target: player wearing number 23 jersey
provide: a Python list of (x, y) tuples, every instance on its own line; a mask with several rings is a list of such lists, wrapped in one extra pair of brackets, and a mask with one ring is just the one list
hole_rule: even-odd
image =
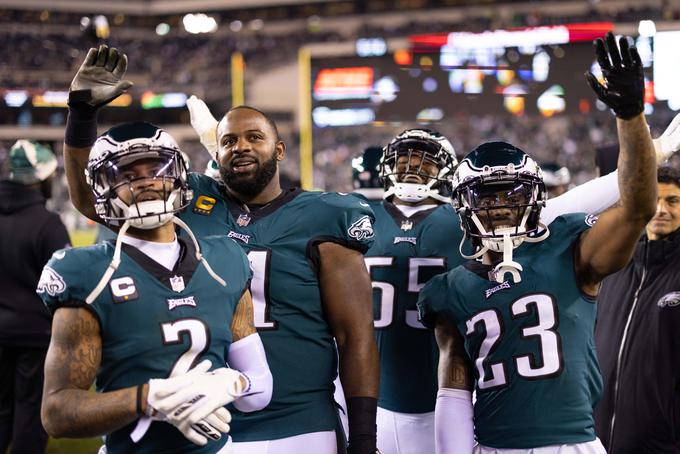
[[(605, 453), (595, 435), (592, 410), (601, 393), (602, 383), (594, 347), (595, 299), (602, 278), (626, 265), (644, 225), (654, 213), (654, 199), (648, 196), (655, 172), (653, 149), (643, 115), (636, 115), (634, 120), (617, 122), (620, 137), (628, 138), (621, 145), (619, 164), (622, 174), (637, 171), (644, 182), (620, 185), (621, 203), (598, 217), (580, 214), (559, 216), (546, 227), (539, 218), (547, 197), (540, 167), (525, 152), (506, 142), (486, 142), (469, 153), (456, 170), (453, 180), (453, 204), (459, 215), (465, 239), (470, 241), (473, 253), (465, 257), (475, 259), (429, 281), (421, 291), (418, 302), (419, 316), (425, 325), (433, 327), (440, 352), (438, 393), (435, 414), (438, 453), (501, 453), (515, 449), (532, 452), (535, 447), (546, 453)], [(473, 380), (477, 393), (473, 409), (471, 392)]]
[(334, 242), (365, 253), (373, 239), (373, 213), (367, 203), (352, 195), (320, 192), (306, 192), (299, 189), (288, 189), (266, 206), (248, 210), (227, 193), (223, 185), (203, 175), (190, 174), (189, 183), (194, 191), (194, 201), (181, 216), (198, 236), (221, 234), (234, 238), (246, 251), (254, 274), (251, 284), (255, 315), (255, 324), (262, 339), (274, 380), (272, 401), (264, 410), (246, 414), (235, 412), (231, 426), (234, 442), (272, 440), (308, 433), (335, 430), (337, 422), (337, 413), (333, 398), (333, 381), (337, 372), (336, 347), (321, 302), (318, 275), (318, 258), (315, 254), (315, 245), (324, 242)]
[(540, 243), (524, 245), (515, 252), (514, 258), (524, 269), (521, 282), (489, 280), (490, 266), (471, 261), (433, 279), (422, 289), (418, 305), (423, 323), (431, 326), (436, 317), (443, 317), (455, 325), (465, 340), (465, 349), (474, 364), (477, 394), (474, 410), (475, 428), (478, 442), (488, 447), (521, 448), (592, 441), (595, 437), (592, 415), (592, 408), (599, 397), (602, 385), (596, 358), (593, 336), (596, 310), (595, 301), (584, 296), (579, 289), (573, 274), (573, 243), (580, 233), (588, 228), (585, 214), (559, 216), (551, 225), (549, 238)]

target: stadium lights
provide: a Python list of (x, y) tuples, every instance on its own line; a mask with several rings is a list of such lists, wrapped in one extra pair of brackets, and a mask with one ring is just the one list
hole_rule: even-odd
[(4, 99), (7, 106), (12, 107), (20, 107), (27, 101), (28, 97), (28, 92), (25, 90), (7, 90), (4, 95)]
[(194, 34), (215, 32), (217, 30), (218, 26), (215, 18), (202, 13), (196, 14), (186, 14), (183, 18), (183, 26), (188, 33)]
[(159, 23), (156, 28), (155, 30), (157, 34), (157, 35), (162, 36), (167, 35), (170, 30), (170, 26), (166, 23)]

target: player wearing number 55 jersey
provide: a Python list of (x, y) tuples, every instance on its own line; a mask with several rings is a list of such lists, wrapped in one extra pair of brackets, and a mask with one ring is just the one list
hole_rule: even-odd
[[(272, 120), (256, 109), (244, 106), (231, 109), (218, 124), (203, 103), (192, 97), (192, 123), (214, 159), (219, 162), (222, 185), (205, 176), (192, 175), (187, 181), (195, 196), (181, 217), (201, 237), (214, 234), (232, 236), (248, 253), (254, 274), (251, 285), (255, 302), (257, 321), (275, 382), (271, 405), (251, 416), (238, 413), (233, 423), (234, 449), (237, 453), (296, 453), (334, 454), (339, 446), (344, 451), (344, 439), (336, 440), (336, 414), (332, 385), (338, 356), (340, 376), (348, 402), (349, 426), (348, 451), (353, 454), (374, 454), (378, 379), (377, 352), (373, 338), (370, 285), (362, 254), (373, 239), (373, 214), (367, 205), (352, 196), (282, 190), (279, 180), (278, 162), (284, 158), (286, 149)], [(101, 215), (94, 211), (83, 176), (97, 109), (122, 93), (130, 84), (122, 80), (125, 69), (111, 62), (126, 58), (116, 50), (101, 48), (94, 60), (86, 60), (76, 76), (80, 90), (72, 93), (64, 154), (70, 193), (76, 208), (90, 218), (101, 222)]]
[[(42, 415), (47, 432), (54, 436), (83, 437), (105, 434), (108, 453), (207, 453), (226, 452), (228, 439), (220, 434), (228, 432), (230, 416), (224, 405), (233, 402), (236, 408), (248, 412), (265, 407), (271, 395), (271, 375), (267, 366), (263, 346), (254, 328), (251, 297), (248, 288), (251, 275), (246, 256), (234, 241), (226, 237), (177, 239), (174, 225), (187, 226), (173, 216), (191, 201), (191, 192), (186, 183), (186, 169), (178, 146), (167, 132), (145, 122), (117, 125), (97, 139), (90, 154), (87, 173), (100, 217), (119, 233), (115, 243), (106, 242), (96, 246), (58, 251), (44, 268), (37, 291), (54, 315), (53, 334), (47, 357)], [(97, 394), (87, 391), (96, 377)]]
[[(550, 453), (601, 453), (605, 451), (595, 436), (592, 409), (600, 394), (601, 382), (594, 349), (595, 299), (602, 278), (626, 265), (645, 224), (654, 213), (656, 166), (652, 142), (643, 114), (643, 90), (641, 66), (637, 52), (622, 41), (621, 56), (612, 35), (608, 35), (608, 54), (598, 40), (598, 59), (605, 72), (607, 88), (592, 80), (599, 97), (615, 109), (620, 140), (619, 173), (621, 204), (603, 213), (592, 228), (593, 218), (575, 215), (559, 217), (547, 227), (538, 220), (546, 196), (540, 168), (522, 150), (501, 141), (482, 144), (464, 159), (454, 175), (454, 199), (466, 237), (470, 240), (482, 262), (472, 261), (432, 280), (421, 290), (418, 306), (423, 323), (434, 328), (440, 351), (439, 390), (435, 412), (438, 453), (470, 453), (473, 449), (473, 430), (478, 442), (475, 452), (494, 453), (512, 449)], [(471, 395), (473, 369), (477, 394), (473, 421)], [(621, 92), (630, 95), (624, 102)]]

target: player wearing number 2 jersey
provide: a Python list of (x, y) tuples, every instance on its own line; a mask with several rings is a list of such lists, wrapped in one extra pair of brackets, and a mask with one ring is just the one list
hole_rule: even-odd
[[(57, 251), (43, 270), (37, 291), (54, 314), (53, 333), (47, 358), (42, 416), (47, 431), (54, 436), (87, 437), (105, 434), (108, 453), (223, 453), (229, 439), (219, 434), (228, 432), (230, 416), (224, 405), (233, 401), (236, 408), (247, 412), (265, 407), (271, 395), (271, 375), (267, 366), (263, 346), (253, 325), (253, 309), (248, 286), (251, 276), (247, 258), (235, 241), (225, 237), (177, 239), (174, 225), (187, 226), (173, 216), (191, 201), (191, 192), (186, 183), (186, 168), (177, 145), (167, 132), (145, 122), (118, 125), (98, 138), (91, 150), (87, 174), (100, 216), (119, 232), (115, 244), (110, 242), (85, 248)], [(87, 391), (96, 377), (97, 394)]]
[[(210, 177), (192, 177), (189, 182), (195, 197), (181, 216), (200, 237), (211, 234), (229, 235), (249, 251), (254, 273), (252, 285), (256, 298), (258, 320), (276, 385), (271, 404), (252, 418), (237, 414), (233, 426), (234, 452), (294, 452), (335, 453), (345, 440), (336, 440), (332, 383), (337, 355), (342, 385), (348, 398), (349, 434), (348, 452), (355, 454), (374, 454), (378, 380), (378, 363), (372, 324), (370, 282), (362, 254), (373, 238), (373, 216), (370, 209), (352, 196), (281, 190), (278, 163), (285, 155), (285, 144), (280, 140), (275, 123), (259, 110), (244, 106), (231, 109), (218, 124), (203, 103), (192, 97), (192, 122), (213, 159), (219, 162), (223, 184), (215, 189), (205, 183)], [(96, 109), (123, 91), (130, 84), (121, 80), (125, 70), (103, 58), (95, 62), (108, 72), (89, 76), (84, 85), (93, 93), (106, 93), (89, 109), (81, 109), (72, 124), (80, 126), (75, 146), (65, 147), (65, 165), (72, 202), (88, 218), (100, 220), (91, 203), (83, 177), (88, 144), (82, 139), (95, 123)], [(332, 337), (337, 343), (337, 354)]]
[[(618, 76), (607, 81), (616, 94), (609, 98), (607, 88), (597, 85), (596, 91), (602, 100), (615, 105), (620, 141), (619, 169), (621, 204), (603, 213), (591, 229), (593, 217), (560, 216), (547, 227), (538, 220), (546, 195), (539, 166), (521, 150), (502, 141), (482, 144), (463, 160), (454, 176), (454, 200), (463, 228), (481, 262), (468, 263), (430, 281), (422, 290), (418, 303), (421, 321), (434, 328), (440, 351), (439, 390), (435, 412), (438, 453), (470, 453), (473, 449), (473, 430), (478, 442), (475, 452), (494, 453), (509, 449), (531, 450), (540, 447), (542, 452), (600, 453), (605, 452), (594, 433), (592, 406), (599, 396), (601, 383), (594, 350), (594, 297), (603, 278), (626, 264), (645, 224), (654, 213), (656, 166), (652, 141), (642, 113), (643, 88), (641, 67), (638, 55), (622, 40), (620, 56), (612, 35), (608, 35), (608, 56), (601, 41), (597, 43), (599, 64)], [(626, 101), (636, 105), (619, 106), (620, 96), (631, 86), (638, 87)], [(472, 381), (471, 369), (474, 369), (477, 394), (473, 421), (471, 395)], [(618, 86), (627, 79), (630, 85)]]

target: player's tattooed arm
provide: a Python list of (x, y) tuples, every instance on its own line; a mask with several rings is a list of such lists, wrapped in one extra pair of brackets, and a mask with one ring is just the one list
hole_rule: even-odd
[(251, 294), (249, 290), (246, 290), (240, 300), (233, 316), (231, 327), (233, 338), (233, 342), (237, 341), (257, 332), (254, 325), (253, 304)]
[(103, 393), (95, 393), (89, 389), (94, 381), (101, 362), (101, 340), (99, 323), (93, 314), (82, 308), (62, 308), (56, 311), (53, 321), (51, 340), (45, 363), (45, 379), (41, 415), (43, 425), (50, 436), (76, 438), (99, 436), (125, 426), (139, 417), (136, 411), (136, 387)]
[(610, 31), (605, 40), (599, 39), (595, 42), (597, 59), (604, 75), (604, 85), (589, 73), (587, 78), (596, 95), (616, 113), (620, 151), (618, 161), (618, 182), (620, 193), (620, 205), (602, 214), (596, 224), (582, 235), (574, 253), (575, 270), (580, 287), (583, 292), (593, 295), (597, 293), (600, 281), (606, 276), (622, 268), (630, 260), (636, 244), (645, 226), (655, 213), (657, 195), (656, 166), (656, 155), (644, 114), (644, 80), (641, 60), (636, 48), (630, 45), (628, 39), (624, 37), (619, 40), (618, 46), (614, 36)]
[(87, 166), (90, 148), (77, 148), (64, 144), (64, 166), (70, 199), (75, 208), (82, 214), (88, 218), (97, 222), (102, 222), (96, 214), (94, 207), (94, 196), (91, 188), (87, 183), (85, 176), (85, 170)]
[(439, 349), (439, 353), (438, 378), (439, 388), (448, 388), (472, 391), (473, 384), (470, 360), (464, 348), (464, 340), (455, 326), (447, 320), (441, 316), (437, 318), (435, 329), (435, 336)]

